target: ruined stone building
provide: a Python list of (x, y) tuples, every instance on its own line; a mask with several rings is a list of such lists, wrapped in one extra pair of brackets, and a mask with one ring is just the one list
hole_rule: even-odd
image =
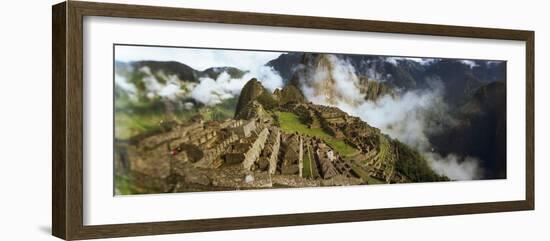
[(252, 133), (252, 132), (256, 130), (256, 125), (257, 119), (253, 119), (245, 121), (241, 120), (239, 122), (244, 124), (236, 125), (231, 131), (237, 135), (241, 138), (245, 138), (250, 136)]
[(317, 141), (314, 145), (314, 156), (320, 168), (320, 173), (324, 179), (328, 179), (333, 177), (339, 174), (337, 169), (335, 168), (331, 159), (329, 156), (332, 151), (326, 144), (320, 141)]
[[(296, 133), (285, 133), (268, 118), (257, 118), (247, 119), (230, 119), (222, 121), (205, 121), (198, 119), (185, 125), (177, 125), (141, 140), (138, 151), (131, 151), (127, 158), (132, 159), (132, 170), (160, 180), (176, 180), (172, 186), (163, 188), (185, 189), (202, 188), (201, 185), (209, 185), (209, 188), (244, 188), (263, 187), (275, 185), (292, 186), (347, 185), (360, 181), (351, 168), (351, 164), (340, 157), (341, 156), (321, 139)], [(330, 113), (332, 109), (303, 104), (289, 103), (286, 107), (298, 109), (293, 111), (303, 120), (309, 120), (309, 126), (334, 128), (334, 132), (345, 130), (339, 127), (340, 113)], [(304, 167), (305, 143), (308, 143), (309, 162), (308, 178), (305, 178)], [(361, 141), (360, 137), (356, 137), (357, 142)], [(386, 176), (382, 170), (381, 175)]]
[(268, 136), (269, 132), (268, 128), (263, 128), (252, 143), (251, 144), (249, 148), (244, 154), (244, 159), (242, 163), (245, 170), (251, 170), (256, 161), (259, 157), (263, 149)]
[(277, 167), (279, 153), (280, 149), (280, 145), (281, 133), (278, 127), (274, 126), (270, 128), (270, 133), (267, 140), (258, 162), (257, 169), (261, 171), (268, 171), (269, 174), (275, 174)]
[(296, 134), (291, 134), (286, 137), (284, 142), (285, 150), (283, 158), (281, 162), (280, 173), (286, 175), (301, 175), (301, 171), (303, 164), (303, 141), (301, 136)]

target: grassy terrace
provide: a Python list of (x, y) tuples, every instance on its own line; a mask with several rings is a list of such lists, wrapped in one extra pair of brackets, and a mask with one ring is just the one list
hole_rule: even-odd
[(302, 170), (304, 179), (305, 178), (313, 178), (312, 165), (313, 164), (308, 151), (306, 148), (305, 153), (303, 159), (303, 168)]
[(344, 156), (352, 156), (358, 153), (358, 150), (347, 144), (342, 140), (335, 139), (332, 138), (326, 139), (325, 140), (327, 143), (329, 145), (334, 149)]
[(320, 176), (318, 169), (313, 157), (311, 148), (308, 144), (305, 147), (305, 153), (303, 161), (303, 177), (308, 178), (316, 178)]
[(288, 133), (298, 132), (306, 135), (319, 137), (322, 138), (331, 138), (331, 136), (325, 132), (320, 128), (310, 128), (306, 125), (301, 122), (298, 116), (293, 113), (276, 111), (276, 114), (278, 118), (280, 126), (281, 126), (282, 130)]
[(333, 137), (320, 128), (310, 128), (306, 125), (302, 123), (297, 115), (293, 113), (287, 112), (283, 112), (277, 111), (276, 114), (278, 118), (281, 128), (284, 132), (291, 133), (298, 132), (306, 135), (313, 136), (321, 138), (329, 145), (335, 150), (339, 153), (344, 156), (351, 156), (357, 154), (358, 150), (347, 144), (343, 140), (337, 139)]
[(352, 164), (352, 168), (354, 172), (358, 174), (362, 180), (368, 184), (385, 184), (385, 182), (381, 180), (371, 177), (364, 169), (360, 167), (356, 164)]

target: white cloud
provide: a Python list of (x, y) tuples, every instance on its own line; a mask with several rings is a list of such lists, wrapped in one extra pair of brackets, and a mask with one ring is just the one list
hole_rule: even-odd
[(463, 158), (458, 156), (454, 154), (450, 154), (444, 157), (436, 153), (425, 152), (424, 155), (429, 162), (431, 167), (438, 173), (440, 173), (454, 180), (471, 180), (478, 179), (482, 177), (482, 170), (479, 166), (479, 160), (475, 158), (471, 157), (467, 157)]
[(236, 50), (207, 49), (193, 48), (160, 47), (148, 46), (135, 46), (117, 45), (115, 48), (115, 60), (125, 62), (146, 60), (161, 61), (176, 61), (187, 65), (193, 68), (201, 71), (211, 67), (224, 67), (226, 66), (249, 70), (254, 68), (280, 56), (283, 52), (252, 51)]
[(397, 64), (398, 66), (398, 62), (396, 61), (400, 60), (394, 57), (387, 57), (386, 59), (386, 63), (387, 62), (391, 64), (396, 66)]
[[(208, 77), (200, 78), (200, 84), (186, 84), (186, 88), (190, 92), (186, 92), (181, 89), (182, 82), (175, 75), (171, 76), (163, 76), (167, 78), (167, 83), (159, 83), (151, 72), (149, 68), (145, 67), (138, 70), (148, 74), (143, 79), (151, 96), (157, 95), (174, 99), (178, 96), (190, 96), (202, 103), (208, 105), (215, 105), (226, 99), (239, 95), (242, 88), (250, 79), (257, 78), (268, 90), (272, 91), (277, 88), (281, 88), (283, 84), (282, 78), (271, 67), (265, 66), (267, 62), (280, 56), (282, 52), (247, 51), (231, 50), (164, 47), (132, 46), (125, 46), (119, 45), (115, 47), (115, 60), (125, 62), (146, 60), (159, 61), (176, 61), (187, 65), (197, 70), (202, 70), (213, 67), (235, 67), (247, 72), (241, 78), (235, 79), (225, 72), (221, 73), (216, 79), (206, 78)], [(126, 84), (121, 87), (134, 86)]]
[(430, 64), (439, 60), (438, 58), (430, 58), (412, 57), (385, 57), (387, 62), (393, 64), (393, 65), (397, 65), (399, 60), (408, 60), (416, 62), (422, 65), (425, 65)]
[(207, 105), (214, 105), (220, 103), (224, 100), (238, 96), (244, 85), (252, 78), (257, 78), (262, 84), (265, 87), (270, 91), (272, 91), (277, 88), (281, 88), (283, 84), (282, 78), (270, 67), (264, 66), (262, 65), (253, 70), (250, 71), (241, 78), (231, 78), (231, 76), (225, 72), (221, 73), (216, 80), (207, 77), (201, 78), (198, 85), (191, 90), (191, 97)]
[(191, 92), (191, 97), (207, 105), (214, 105), (220, 103), (222, 100), (227, 99), (232, 97), (240, 91), (240, 87), (245, 84), (239, 80), (231, 79), (228, 73), (222, 72), (224, 73), (220, 74), (216, 80), (209, 78), (201, 78), (199, 83)]
[(128, 93), (133, 95), (137, 93), (137, 89), (136, 89), (135, 85), (132, 84), (128, 82), (127, 78), (118, 74), (115, 74), (115, 84), (120, 88)]
[(474, 62), (476, 61), (470, 60), (460, 60), (460, 62), (464, 64), (470, 66), (468, 67), (473, 68), (477, 66), (479, 66)]

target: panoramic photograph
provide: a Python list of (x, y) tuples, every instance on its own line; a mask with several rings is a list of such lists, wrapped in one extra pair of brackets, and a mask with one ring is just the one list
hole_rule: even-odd
[(265, 51), (131, 45), (116, 44), (114, 48), (113, 72), (114, 100), (114, 195), (120, 195), (338, 186), (438, 182), (506, 179), (506, 60), (453, 59), (424, 56), (391, 56), (355, 54)]

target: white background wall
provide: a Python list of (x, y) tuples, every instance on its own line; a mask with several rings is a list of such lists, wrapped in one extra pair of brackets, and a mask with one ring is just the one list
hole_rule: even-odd
[[(338, 17), (381, 20), (416, 22), (536, 30), (536, 211), (488, 214), (323, 225), (172, 235), (150, 237), (128, 238), (122, 240), (187, 240), (192, 241), (213, 240), (342, 240), (346, 239), (377, 240), (548, 240), (548, 223), (550, 219), (550, 190), (547, 186), (550, 180), (546, 170), (550, 170), (549, 156), (546, 152), (549, 130), (550, 114), (545, 103), (550, 101), (548, 93), (550, 73), (545, 67), (550, 65), (550, 61), (546, 59), (550, 50), (550, 29), (547, 23), (550, 19), (545, 1), (440, 1), (436, 0), (426, 1), (377, 1), (373, 2), (344, 0), (333, 1), (297, 0), (257, 1), (247, 0), (219, 1), (212, 0), (190, 1), (176, 1), (172, 0), (156, 1), (133, 0), (129, 3), (150, 3), (184, 7)], [(0, 9), (0, 185), (0, 240), (57, 240), (49, 235), (51, 228), (51, 69), (51, 5), (59, 1), (34, 0), (30, 1), (5, 1)]]

